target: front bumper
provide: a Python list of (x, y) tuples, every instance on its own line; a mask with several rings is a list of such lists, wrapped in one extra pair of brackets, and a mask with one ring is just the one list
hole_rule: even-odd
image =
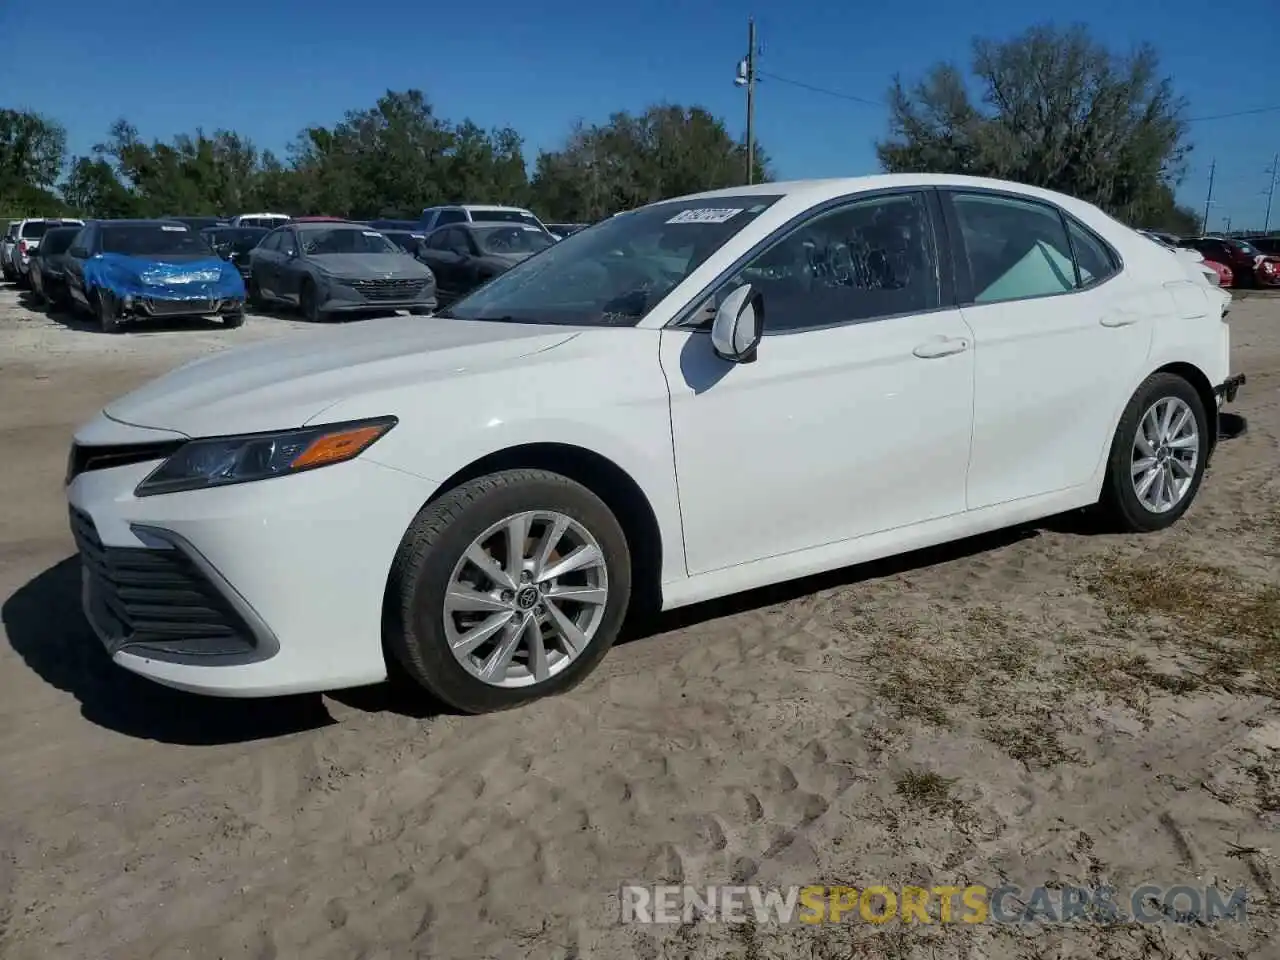
[(331, 280), (321, 286), (322, 299), (319, 305), (321, 311), (327, 313), (360, 313), (373, 311), (422, 309), (433, 310), (437, 307), (437, 296), (435, 284), (430, 281), (372, 280), (335, 281)]
[(122, 317), (161, 318), (189, 318), (222, 315), (241, 312), (244, 308), (244, 298), (186, 299), (179, 300), (154, 297), (126, 296), (119, 301)]
[[(390, 563), (406, 529), (435, 485), (366, 460), (359, 460), (285, 478), (136, 499), (131, 491), (160, 461), (88, 470), (75, 477), (67, 489), (73, 531), (84, 567), (82, 604), (95, 631), (116, 664), (168, 686), (217, 696), (254, 697), (333, 689), (379, 682), (387, 676), (381, 641), (381, 611)], [(134, 429), (126, 442), (139, 442)]]

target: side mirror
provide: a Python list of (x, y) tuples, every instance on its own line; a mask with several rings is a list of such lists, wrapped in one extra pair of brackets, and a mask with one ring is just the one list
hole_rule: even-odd
[(714, 352), (722, 359), (737, 363), (747, 363), (755, 361), (762, 334), (764, 315), (764, 307), (762, 295), (753, 291), (750, 284), (745, 284), (730, 293), (718, 309), (712, 324), (711, 339)]

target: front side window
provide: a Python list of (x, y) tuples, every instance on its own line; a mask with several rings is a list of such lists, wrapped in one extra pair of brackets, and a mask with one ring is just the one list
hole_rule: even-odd
[(913, 192), (858, 200), (817, 216), (796, 229), (758, 255), (718, 292), (715, 303), (744, 282), (762, 295), (766, 318), (765, 335), (926, 311), (939, 307), (940, 297), (937, 263), (924, 194)]
[(446, 317), (589, 326), (634, 326), (693, 271), (776, 202), (779, 196), (750, 194), (662, 202), (616, 215), (588, 230), (566, 238), (521, 262), (441, 313)]
[(1035, 202), (994, 195), (972, 194), (952, 194), (951, 199), (959, 226), (972, 285), (973, 302), (983, 304), (1065, 293), (1076, 289), (1076, 277), (1070, 242), (1060, 214), (1055, 208)]

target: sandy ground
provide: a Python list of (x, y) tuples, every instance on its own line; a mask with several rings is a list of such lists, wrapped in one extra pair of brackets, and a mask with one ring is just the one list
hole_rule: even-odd
[[(1235, 364), (1251, 378), (1237, 405), (1252, 429), (1221, 448), (1197, 504), (1173, 531), (1143, 538), (1091, 535), (1075, 521), (1058, 521), (686, 611), (614, 650), (594, 676), (572, 694), (515, 713), (477, 718), (433, 716), (413, 698), (384, 687), (290, 700), (229, 703), (172, 693), (112, 667), (77, 611), (77, 579), (60, 483), (70, 431), (108, 399), (196, 353), (259, 338), (308, 335), (305, 324), (256, 316), (240, 331), (182, 329), (108, 337), (27, 312), (11, 289), (0, 289), (0, 596), (7, 643), (0, 645), (0, 956), (13, 960), (128, 958), (678, 957), (1117, 958), (1276, 957), (1280, 926), (1275, 845), (1280, 814), (1280, 476), (1280, 299), (1246, 298), (1233, 311)], [(1214, 925), (900, 926), (621, 925), (616, 888), (629, 881), (890, 884), (1188, 884), (1250, 889), (1248, 923)]]

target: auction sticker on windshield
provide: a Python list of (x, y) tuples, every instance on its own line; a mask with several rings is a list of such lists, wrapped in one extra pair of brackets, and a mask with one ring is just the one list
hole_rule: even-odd
[(362, 231), (363, 235), (370, 237), (377, 237), (382, 236), (378, 232), (374, 231)]
[(184, 226), (162, 225), (162, 231), (171, 232), (186, 232), (187, 228)]
[(743, 211), (742, 208), (707, 208), (705, 209), (690, 209), (682, 211), (666, 221), (667, 224), (690, 223), (713, 224), (724, 223)]

